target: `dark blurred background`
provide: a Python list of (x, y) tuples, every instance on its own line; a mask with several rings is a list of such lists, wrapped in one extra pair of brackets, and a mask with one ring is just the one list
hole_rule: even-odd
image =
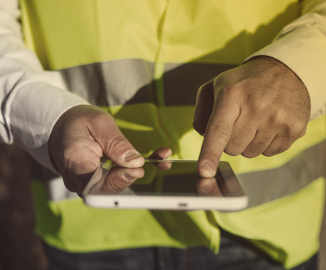
[(35, 223), (35, 219), (31, 189), (31, 165), (34, 160), (23, 150), (17, 146), (0, 144), (0, 270), (41, 270), (46, 269), (47, 263), (46, 259), (40, 239), (34, 234), (33, 229)]
[[(35, 219), (31, 189), (31, 167), (34, 160), (24, 151), (17, 146), (0, 144), (0, 270), (43, 270), (47, 268), (47, 262), (40, 239), (34, 234), (33, 229), (35, 223)], [(322, 242), (322, 248), (319, 254), (320, 270), (326, 270), (326, 217), (324, 214), (324, 219), (321, 236)]]

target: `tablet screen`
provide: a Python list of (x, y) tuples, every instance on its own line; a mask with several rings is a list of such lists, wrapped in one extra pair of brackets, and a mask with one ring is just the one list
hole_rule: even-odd
[(84, 191), (83, 195), (119, 195), (124, 196), (128, 195), (149, 196), (163, 196), (220, 197), (243, 197), (244, 193), (228, 162), (220, 162), (218, 170), (214, 178), (203, 178), (198, 175), (197, 170), (197, 161), (166, 160), (162, 161), (156, 160), (146, 160), (144, 167), (133, 169), (115, 166), (111, 161), (104, 162), (96, 171)]

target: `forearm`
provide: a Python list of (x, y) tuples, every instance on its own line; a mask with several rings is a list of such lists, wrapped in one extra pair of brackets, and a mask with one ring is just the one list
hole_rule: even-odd
[(57, 119), (68, 109), (79, 104), (87, 104), (87, 102), (70, 92), (66, 91), (65, 86), (60, 74), (56, 72), (45, 72), (34, 53), (25, 48), (22, 36), (20, 25), (18, 21), (19, 17), (18, 1), (8, 0), (0, 0), (0, 102), (1, 106), (0, 123), (0, 141), (7, 143), (17, 143), (30, 152), (33, 157), (45, 166), (52, 168), (48, 153), (47, 143), (52, 129)]

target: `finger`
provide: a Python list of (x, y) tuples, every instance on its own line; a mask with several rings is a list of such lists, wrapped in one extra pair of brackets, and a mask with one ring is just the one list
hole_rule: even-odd
[(163, 148), (159, 148), (154, 151), (148, 158), (149, 159), (166, 159), (171, 156), (172, 152), (172, 150), (171, 149), (166, 147), (161, 147)]
[(199, 174), (203, 177), (213, 177), (215, 176), (219, 161), (224, 150), (229, 141), (232, 134), (234, 124), (238, 117), (240, 113), (241, 103), (231, 95), (227, 88), (220, 92), (216, 99), (214, 108), (207, 127), (198, 163), (198, 168)]
[(84, 189), (92, 175), (97, 168), (100, 164), (100, 157), (86, 146), (80, 148), (73, 154), (68, 162), (69, 172), (62, 175), (64, 183), (67, 189), (72, 192), (80, 193)]
[(303, 123), (298, 123), (292, 122), (292, 125), (285, 126), (281, 127), (281, 130), (263, 153), (264, 155), (269, 156), (273, 156), (275, 155), (283, 152), (290, 148), (293, 143), (299, 138), (304, 136), (306, 131), (307, 126), (302, 124)]
[(92, 151), (97, 155), (100, 157), (104, 156), (103, 155), (103, 151), (100, 145), (95, 141), (91, 141), (89, 144), (91, 145), (89, 146)]
[(97, 123), (89, 126), (90, 133), (99, 144), (108, 158), (113, 161), (116, 165), (124, 167), (135, 168), (143, 166), (144, 162), (144, 159), (124, 136), (119, 129), (114, 119), (110, 114), (107, 113), (100, 115), (100, 119), (97, 119)]
[(235, 156), (241, 154), (255, 138), (257, 128), (257, 124), (253, 121), (251, 120), (250, 115), (246, 112), (242, 111), (239, 116), (234, 125), (233, 129), (232, 134), (225, 148), (224, 152), (232, 156)]
[(163, 171), (171, 169), (172, 165), (172, 162), (159, 162), (161, 163), (157, 162), (159, 163), (153, 163), (159, 170), (163, 170)]
[(259, 130), (256, 134), (255, 138), (252, 141), (242, 153), (243, 156), (249, 158), (253, 158), (263, 153), (275, 138), (275, 134), (274, 134), (270, 131), (263, 130)]
[[(60, 171), (62, 171), (62, 175), (65, 185), (69, 191), (74, 192), (81, 192), (98, 166), (100, 165), (100, 157), (103, 155), (102, 150), (98, 144), (98, 143), (84, 135), (81, 131), (79, 138), (75, 139), (68, 149), (64, 153), (62, 160), (64, 160), (64, 169)], [(63, 164), (59, 164), (62, 166), (63, 166)]]
[(205, 133), (206, 127), (210, 118), (214, 105), (214, 89), (213, 87), (214, 83), (214, 79), (200, 87), (197, 94), (193, 122), (193, 126), (194, 128), (199, 134), (204, 135)]
[(275, 155), (283, 152), (290, 148), (292, 144), (296, 141), (297, 137), (292, 137), (276, 136), (270, 144), (263, 153), (263, 155), (268, 156), (273, 156)]
[(222, 196), (222, 194), (218, 186), (215, 178), (201, 178), (197, 183), (197, 189), (199, 194), (202, 195), (211, 195)]
[(299, 138), (303, 137), (306, 133), (307, 128), (306, 126), (300, 134), (299, 133)]
[(66, 177), (63, 175), (62, 174), (63, 181), (66, 188), (71, 192), (79, 192), (80, 190), (76, 183), (72, 178)]
[(81, 148), (78, 154), (78, 158), (75, 163), (71, 169), (70, 174), (71, 174), (69, 178), (70, 179), (74, 181), (78, 188), (78, 192), (80, 192), (85, 188), (91, 177), (100, 164), (100, 157), (94, 152), (86, 148)]
[(143, 177), (144, 175), (144, 171), (142, 168), (138, 168), (134, 169), (128, 168), (114, 167), (110, 172), (107, 179), (106, 180), (101, 188), (101, 191), (109, 192), (111, 194), (118, 194), (128, 187), (136, 180)]
[[(151, 159), (167, 159), (172, 154), (172, 150), (169, 148), (163, 147), (154, 151), (148, 158)], [(166, 162), (162, 163), (153, 163), (158, 169), (163, 170), (168, 170), (172, 167), (172, 163), (170, 162)]]

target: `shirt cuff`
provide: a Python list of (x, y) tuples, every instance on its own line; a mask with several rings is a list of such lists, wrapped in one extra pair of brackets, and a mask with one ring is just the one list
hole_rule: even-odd
[(325, 113), (326, 95), (326, 77), (324, 73), (326, 69), (326, 37), (320, 33), (320, 32), (312, 23), (295, 29), (275, 41), (249, 57), (243, 62), (245, 62), (254, 57), (261, 56), (268, 56), (274, 58), (288, 66), (300, 79), (304, 83), (309, 95), (311, 103), (311, 114), (310, 121), (320, 116)]
[(52, 164), (48, 147), (49, 137), (56, 122), (62, 114), (72, 107), (79, 105), (89, 105), (89, 103), (80, 97), (72, 93), (43, 82), (31, 82), (20, 87), (10, 105), (10, 124), (9, 122), (10, 131), (15, 142), (29, 152), (37, 162), (50, 169), (56, 171)]

